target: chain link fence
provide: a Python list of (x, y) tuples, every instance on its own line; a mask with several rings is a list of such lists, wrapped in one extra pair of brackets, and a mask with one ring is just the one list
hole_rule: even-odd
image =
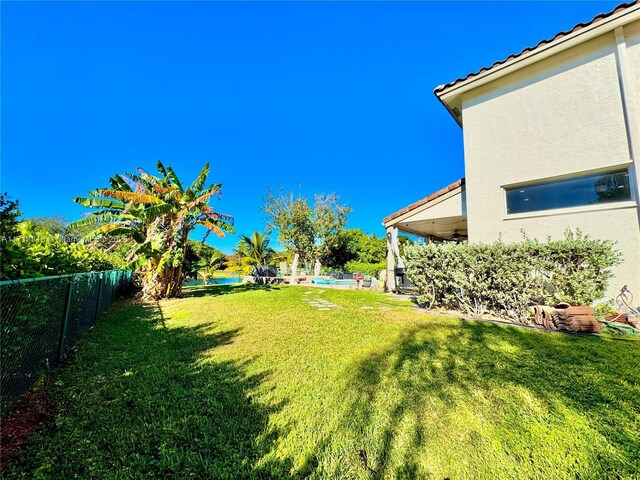
[(0, 282), (0, 417), (4, 418), (11, 410), (22, 395), (28, 391), (41, 374), (63, 359), (80, 336), (93, 325), (98, 317), (106, 311), (115, 297), (125, 292), (131, 286), (131, 271), (105, 271)]

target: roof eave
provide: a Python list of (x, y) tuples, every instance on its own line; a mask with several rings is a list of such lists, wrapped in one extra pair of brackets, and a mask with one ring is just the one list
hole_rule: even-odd
[(463, 128), (462, 119), (462, 111), (459, 117), (453, 112), (452, 108), (438, 93), (434, 91), (434, 93), (440, 102), (446, 109), (462, 129)]
[(631, 22), (640, 19), (640, 3), (635, 3), (611, 15), (589, 24), (582, 26), (578, 29), (549, 41), (543, 40), (535, 47), (527, 51), (527, 49), (505, 61), (495, 63), (490, 67), (485, 67), (478, 72), (470, 74), (463, 78), (450, 83), (436, 87), (433, 92), (461, 127), (462, 125), (462, 112), (459, 118), (453, 112), (452, 102), (464, 93), (509, 74), (515, 71), (542, 60), (559, 52), (611, 31), (620, 26)]
[(454, 194), (462, 190), (466, 183), (465, 178), (464, 177), (460, 179), (425, 197), (408, 206), (403, 208), (384, 218), (381, 224), (386, 228), (395, 225), (404, 219), (407, 214), (411, 213), (413, 214), (416, 210), (428, 208), (437, 200), (442, 201), (445, 196), (449, 194)]

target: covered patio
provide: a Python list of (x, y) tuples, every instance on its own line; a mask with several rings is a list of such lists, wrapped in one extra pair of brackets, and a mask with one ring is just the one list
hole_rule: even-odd
[(382, 222), (386, 230), (387, 248), (387, 254), (386, 279), (385, 286), (388, 291), (400, 291), (405, 285), (403, 281), (404, 265), (399, 251), (398, 236), (401, 233), (422, 237), (425, 242), (461, 241), (466, 240), (468, 235), (467, 225), (465, 179), (463, 178), (384, 218)]

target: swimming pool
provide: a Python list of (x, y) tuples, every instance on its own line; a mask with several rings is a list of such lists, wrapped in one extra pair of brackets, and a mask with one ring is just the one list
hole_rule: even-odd
[[(211, 278), (207, 280), (207, 285), (225, 285), (241, 283), (242, 281), (242, 277), (221, 277)], [(184, 283), (187, 286), (191, 286), (204, 285), (204, 282), (199, 279), (197, 280), (190, 280)]]
[[(323, 285), (356, 285), (356, 280), (349, 279), (345, 280), (346, 279), (322, 278), (312, 278), (311, 281), (312, 284)], [(371, 279), (371, 286), (377, 286), (378, 284), (377, 279)]]
[(312, 278), (310, 283), (321, 285), (356, 285), (356, 281), (354, 280), (339, 280), (331, 278), (330, 279), (318, 278)]
[(213, 278), (209, 280), (209, 283), (216, 284), (228, 284), (241, 283), (243, 278), (239, 277), (219, 277), (217, 278)]

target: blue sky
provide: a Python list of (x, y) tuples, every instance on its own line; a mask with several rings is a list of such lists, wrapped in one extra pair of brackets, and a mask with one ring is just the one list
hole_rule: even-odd
[[(85, 210), (70, 199), (104, 185), (112, 174), (141, 167), (152, 171), (158, 158), (190, 182), (207, 160), (212, 166), (211, 180), (223, 183), (223, 197), (213, 203), (219, 211), (234, 215), (239, 234), (264, 229), (261, 200), (269, 187), (300, 190), (304, 194), (334, 191), (353, 208), (348, 226), (382, 235), (381, 218), (464, 175), (462, 131), (431, 92), (439, 84), (446, 83), (613, 8), (618, 2), (427, 2), (377, 3), (299, 2), (271, 3), (143, 2), (2, 2), (2, 100), (1, 189), (20, 201), (25, 217), (59, 214), (76, 220)], [(236, 235), (208, 242), (229, 253), (237, 242)], [(393, 196), (385, 194), (391, 184)]]

